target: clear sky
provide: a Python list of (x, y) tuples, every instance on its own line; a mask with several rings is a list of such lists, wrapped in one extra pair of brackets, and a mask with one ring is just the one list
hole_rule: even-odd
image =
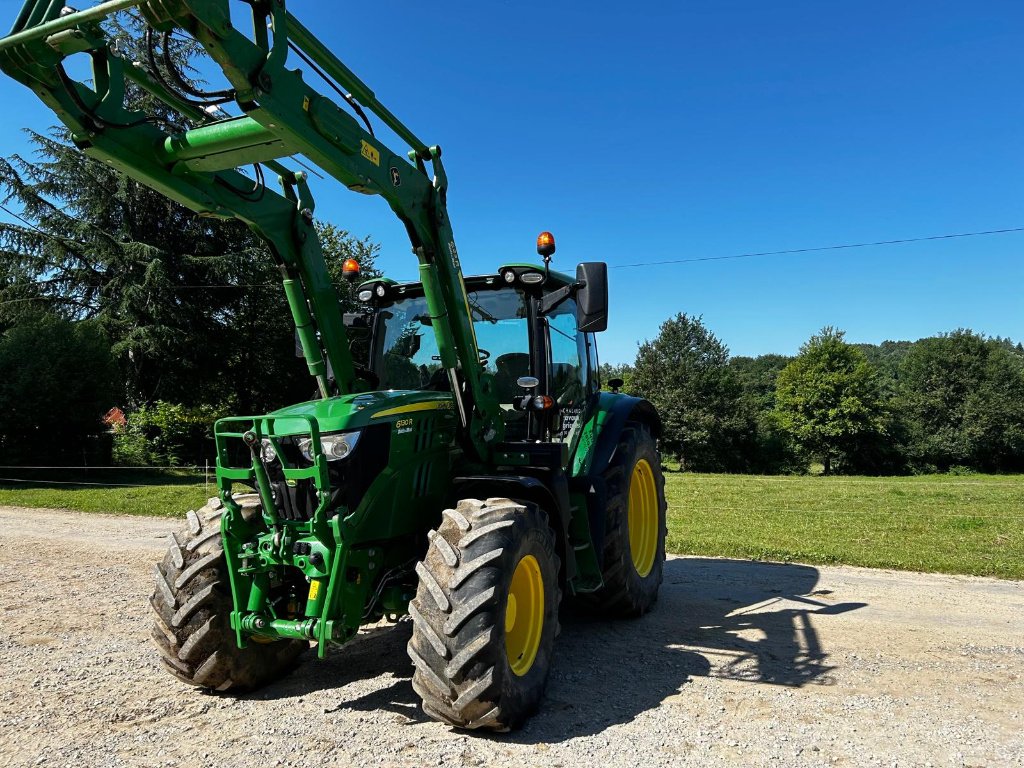
[[(606, 260), (611, 268), (611, 325), (599, 342), (605, 362), (632, 362), (638, 341), (656, 336), (659, 323), (678, 312), (700, 315), (735, 354), (792, 353), (819, 327), (835, 324), (858, 343), (917, 338), (961, 327), (1024, 341), (1024, 233), (843, 251), (633, 268), (618, 265), (1024, 226), (1024, 4), (1018, 2), (715, 0), (668, 2), (420, 2), (328, 3), (293, 0), (289, 5), (423, 140), (443, 146), (456, 237), (466, 273), (491, 272), (500, 262), (533, 258), (536, 233), (547, 228), (557, 235), (556, 267), (569, 271), (580, 260)], [(380, 266), (397, 279), (416, 275), (404, 232), (384, 203), (317, 181), (318, 215), (359, 235), (369, 234), (385, 247)], [(23, 150), (20, 126), (43, 128), (53, 121), (31, 93), (11, 81), (0, 80), (5, 115), (0, 126), (0, 153)], [(5, 28), (21, 1), (0, 0)]]

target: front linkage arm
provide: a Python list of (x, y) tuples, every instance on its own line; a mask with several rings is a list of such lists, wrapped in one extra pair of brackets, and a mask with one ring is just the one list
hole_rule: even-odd
[[(313, 205), (303, 174), (292, 172), (279, 161), (300, 153), (352, 190), (382, 196), (404, 224), (416, 254), (442, 362), (449, 375), (462, 423), (465, 446), (484, 461), (503, 437), (503, 425), (491, 378), (481, 365), (459, 259), (446, 206), (447, 182), (439, 147), (426, 146), (378, 101), (372, 91), (286, 10), (284, 0), (245, 0), (252, 13), (252, 39), (233, 27), (228, 0), (111, 0), (84, 11), (70, 11), (61, 0), (28, 0), (9, 36), (0, 41), (0, 68), (33, 90), (70, 130), (75, 143), (87, 153), (201, 214), (240, 219), (267, 241), (282, 270), (285, 289), (309, 368), (324, 396), (329, 396), (328, 365), (341, 394), (364, 389), (353, 368), (341, 314), (312, 222)], [(165, 33), (181, 29), (196, 39), (225, 73), (243, 116), (217, 119), (183, 100), (142, 64), (125, 61), (112, 48), (98, 22), (117, 12), (137, 7), (153, 30)], [(287, 69), (289, 50), (342, 87), (409, 145), (408, 159), (393, 153), (337, 104), (308, 85), (299, 69)], [(125, 90), (130, 81), (191, 121), (191, 128), (176, 132), (156, 118), (125, 108)], [(249, 164), (262, 164), (280, 176), (283, 194), (253, 189), (253, 181), (236, 169)], [(93, 59), (93, 87), (69, 78), (63, 66), (64, 58), (83, 51)]]

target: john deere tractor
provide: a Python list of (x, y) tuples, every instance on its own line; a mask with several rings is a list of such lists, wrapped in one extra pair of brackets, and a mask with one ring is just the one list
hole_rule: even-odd
[[(514, 729), (538, 706), (548, 677), (563, 596), (609, 616), (638, 616), (653, 606), (662, 578), (666, 508), (658, 448), (660, 417), (646, 400), (600, 390), (595, 335), (607, 326), (606, 265), (582, 262), (571, 276), (551, 269), (555, 238), (544, 232), (538, 240), (539, 263), (506, 263), (487, 275), (464, 278), (446, 206), (448, 186), (439, 146), (426, 145), (392, 115), (357, 77), (277, 0), (109, 0), (82, 11), (63, 6), (62, 0), (28, 0), (0, 48), (0, 69), (27, 86), (58, 115), (80, 150), (204, 216), (239, 219), (262, 237), (279, 268), (301, 351), (320, 396), (267, 414), (224, 418), (215, 425), (219, 497), (188, 518), (157, 570), (152, 602), (156, 645), (167, 671), (188, 684), (220, 691), (251, 691), (285, 674), (312, 644), (320, 657), (370, 623), (411, 616), (413, 683), (429, 716), (461, 728)], [(405, 226), (419, 267), (419, 283), (367, 280), (356, 288), (362, 311), (344, 314), (319, 245), (307, 175), (291, 168), (297, 155), (354, 191), (382, 197)], [(178, 69), (169, 47), (180, 37), (196, 40), (227, 81), (220, 91), (204, 90)], [(131, 59), (108, 36), (110, 15), (128, 11), (146, 28)], [(398, 155), (375, 137), (369, 113), (409, 147)], [(92, 74), (69, 71), (65, 59), (84, 53)], [(151, 114), (135, 109), (138, 103), (163, 104)]]

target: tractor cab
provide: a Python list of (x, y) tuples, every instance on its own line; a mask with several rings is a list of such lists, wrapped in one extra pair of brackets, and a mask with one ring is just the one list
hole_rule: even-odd
[[(574, 426), (595, 402), (600, 387), (595, 330), (603, 330), (606, 320), (606, 287), (603, 264), (580, 265), (577, 279), (531, 264), (504, 264), (496, 274), (464, 278), (480, 359), (502, 409), (507, 441), (570, 441)], [(369, 329), (370, 343), (364, 348), (365, 366), (372, 372), (379, 390), (451, 391), (451, 379), (443, 367), (423, 286), (419, 283), (396, 283), (383, 278), (362, 283), (356, 293), (366, 309), (359, 323)], [(591, 302), (589, 315), (582, 312), (583, 301)], [(592, 310), (596, 303), (604, 307), (600, 313)]]

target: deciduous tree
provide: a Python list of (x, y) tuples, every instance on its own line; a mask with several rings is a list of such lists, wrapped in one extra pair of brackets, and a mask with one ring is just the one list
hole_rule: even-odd
[(749, 440), (751, 428), (740, 407), (740, 387), (728, 364), (728, 349), (704, 325), (701, 318), (679, 314), (661, 325), (658, 337), (640, 346), (631, 379), (631, 392), (649, 399), (659, 411), (664, 427), (661, 443), (665, 452), (678, 458), (685, 469), (708, 471), (738, 470), (744, 467), (745, 440)]
[(910, 350), (899, 370), (897, 403), (908, 433), (906, 450), (912, 462), (922, 469), (946, 470), (957, 465), (987, 471), (1024, 470), (1024, 359), (1011, 343), (997, 339), (988, 339), (969, 330), (962, 329), (942, 336), (920, 340)]
[(88, 438), (102, 431), (101, 418), (114, 402), (115, 392), (110, 346), (101, 327), (94, 321), (71, 322), (51, 312), (36, 309), (0, 335), (0, 454), (5, 464), (31, 463), (55, 464), (65, 460), (80, 465), (85, 454), (92, 456)]
[(827, 475), (838, 461), (848, 467), (859, 465), (862, 455), (874, 453), (887, 426), (877, 374), (861, 351), (845, 342), (843, 332), (827, 326), (801, 347), (799, 355), (779, 373), (776, 388), (775, 414), (780, 426), (806, 455), (820, 459)]

